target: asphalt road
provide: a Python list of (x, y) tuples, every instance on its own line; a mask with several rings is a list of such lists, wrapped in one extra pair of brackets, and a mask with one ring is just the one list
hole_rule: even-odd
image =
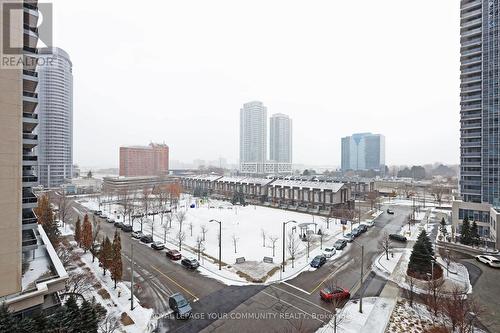
[[(298, 329), (308, 331), (315, 330), (331, 319), (331, 308), (319, 299), (319, 290), (324, 283), (331, 280), (344, 287), (357, 290), (353, 297), (359, 297), (359, 290), (363, 290), (366, 297), (379, 295), (386, 282), (371, 272), (370, 268), (377, 255), (381, 252), (379, 243), (385, 233), (399, 232), (411, 208), (391, 206), (396, 214), (390, 215), (384, 213), (377, 219), (375, 225), (356, 240), (364, 246), (364, 285), (359, 289), (361, 260), (360, 246), (352, 243), (347, 246), (342, 256), (317, 270), (305, 272), (293, 279), (286, 282), (269, 286), (256, 285), (243, 287), (227, 286), (213, 279), (205, 277), (197, 272), (188, 271), (177, 262), (172, 262), (164, 256), (164, 252), (156, 251), (132, 238), (126, 233), (122, 233), (122, 251), (124, 259), (124, 281), (130, 281), (130, 258), (132, 245), (134, 254), (134, 265), (135, 294), (143, 306), (153, 308), (156, 315), (163, 318), (159, 320), (158, 332), (213, 332), (266, 332)], [(169, 315), (168, 296), (179, 291), (188, 298), (192, 304), (194, 317), (186, 321), (178, 320)], [(82, 217), (88, 210), (77, 202), (72, 202), (71, 218), (72, 224), (78, 215)], [(101, 226), (102, 234), (112, 237), (115, 231), (114, 226), (102, 220)]]

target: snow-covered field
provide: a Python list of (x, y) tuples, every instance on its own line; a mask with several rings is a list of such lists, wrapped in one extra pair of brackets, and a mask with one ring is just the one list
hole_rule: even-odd
[[(182, 225), (182, 230), (185, 235), (182, 250), (184, 256), (196, 256), (197, 237), (203, 237), (202, 228), (207, 228), (203, 250), (206, 255), (201, 264), (200, 272), (230, 284), (248, 283), (248, 279), (236, 273), (240, 271), (254, 278), (264, 277), (267, 282), (292, 278), (304, 270), (312, 269), (308, 265), (314, 256), (322, 253), (319, 229), (323, 234), (323, 247), (334, 244), (335, 240), (342, 237), (342, 231), (340, 221), (331, 218), (329, 225), (320, 217), (302, 213), (265, 207), (249, 205), (245, 207), (233, 205), (229, 202), (212, 200), (204, 202), (189, 195), (183, 195), (179, 203), (177, 212), (185, 210), (186, 218)], [(155, 216), (154, 224), (151, 216), (142, 226), (144, 233), (150, 234), (153, 228), (155, 240), (164, 241), (165, 229), (167, 233), (166, 242), (167, 248), (176, 248), (180, 225), (174, 211), (173, 216), (172, 227), (168, 228), (165, 217), (162, 225), (159, 215)], [(216, 220), (222, 222), (222, 262), (230, 266), (220, 271), (214, 261), (218, 256), (219, 247), (218, 242), (219, 224), (209, 220)], [(282, 260), (283, 222), (296, 221), (286, 225), (285, 240), (285, 254), (287, 261), (286, 272), (282, 274), (278, 268)], [(290, 232), (298, 246), (293, 269), (288, 248)], [(107, 215), (116, 218), (120, 215), (118, 205), (101, 205), (101, 209)], [(313, 233), (308, 256), (307, 251), (307, 243), (298, 238), (307, 230)], [(89, 209), (98, 209), (98, 203), (92, 198), (78, 200)], [(236, 259), (244, 257), (248, 267), (254, 267), (247, 271), (242, 265), (236, 265)], [(259, 266), (265, 257), (273, 258), (273, 264)], [(137, 218), (134, 222), (134, 230), (140, 230), (141, 226)], [(331, 260), (335, 260), (343, 251), (339, 251)], [(274, 239), (274, 256), (273, 253), (273, 243)]]

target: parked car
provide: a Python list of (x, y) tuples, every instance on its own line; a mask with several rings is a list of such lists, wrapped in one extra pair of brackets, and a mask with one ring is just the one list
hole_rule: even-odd
[(161, 250), (165, 249), (165, 247), (164, 243), (163, 243), (159, 241), (154, 241), (156, 242), (151, 243), (151, 247), (156, 250)]
[(481, 262), (491, 267), (496, 268), (500, 268), (500, 259), (497, 258), (492, 256), (486, 255), (479, 255), (475, 257), (477, 261)]
[(111, 223), (115, 223), (115, 220), (112, 218), (108, 217), (107, 219), (106, 217), (106, 222)]
[(129, 233), (127, 232), (133, 232), (133, 227), (130, 225), (123, 225), (122, 223), (122, 229), (121, 227), (122, 231)]
[(94, 210), (94, 215), (101, 216), (102, 215), (102, 211), (100, 210), (96, 210), (95, 212)]
[(199, 262), (194, 258), (186, 258), (181, 261), (181, 263), (182, 265), (189, 269), (197, 269), (199, 266)]
[(405, 236), (398, 234), (390, 234), (389, 237), (392, 240), (402, 242), (407, 242), (407, 238)]
[(326, 263), (326, 257), (323, 255), (318, 255), (311, 261), (310, 266), (314, 268), (319, 268)]
[(189, 318), (190, 314), (191, 316), (192, 309), (189, 303), (183, 295), (179, 293), (175, 293), (169, 297), (169, 306), (176, 316), (181, 319), (185, 318)]
[(323, 250), (323, 255), (328, 258), (331, 258), (334, 254), (335, 256), (336, 250), (334, 246), (329, 246), (331, 247), (325, 247)]
[(343, 236), (346, 241), (350, 243), (354, 240), (355, 236), (354, 235), (350, 233), (347, 233)]
[(371, 226), (372, 228), (375, 224), (375, 221), (373, 220), (371, 221), (369, 221), (363, 222), (363, 224), (370, 228)]
[(122, 229), (120, 228), (122, 228), (124, 224), (121, 222), (115, 222), (114, 225), (114, 227)]
[(356, 227), (352, 229), (351, 234), (355, 237), (357, 237), (361, 235), (362, 231), (357, 227)]
[(106, 215), (103, 213), (99, 216), (103, 219), (107, 219), (107, 215)]
[(364, 232), (368, 231), (368, 227), (364, 224), (360, 224), (357, 228), (362, 232), (360, 233), (366, 233)]
[(320, 296), (323, 301), (331, 302), (334, 301), (348, 300), (350, 297), (350, 293), (348, 289), (345, 289), (340, 287), (336, 287), (332, 289), (328, 288), (325, 288), (321, 290), (320, 291)]
[(166, 256), (171, 259), (174, 260), (180, 260), (181, 258), (181, 253), (178, 251), (174, 249), (170, 249), (166, 252)]
[(153, 239), (151, 235), (145, 235), (140, 238), (140, 241), (144, 243), (149, 244), (153, 242)]
[(394, 211), (390, 209), (387, 209), (387, 214), (394, 215)]
[(341, 239), (337, 240), (334, 244), (334, 246), (336, 250), (340, 250), (344, 249), (347, 245), (347, 241), (344, 239)]
[(134, 231), (136, 232), (132, 232), (131, 237), (137, 239), (141, 239), (144, 235), (143, 233), (139, 231)]

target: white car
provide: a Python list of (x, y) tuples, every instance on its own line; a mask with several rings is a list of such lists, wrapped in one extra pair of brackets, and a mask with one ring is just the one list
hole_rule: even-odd
[(336, 250), (334, 247), (325, 247), (323, 250), (323, 255), (328, 258), (331, 258), (334, 254), (335, 256)]
[(484, 255), (479, 255), (475, 257), (477, 261), (481, 262), (491, 267), (498, 268), (500, 268), (500, 259), (497, 258), (492, 256)]
[(368, 221), (361, 223), (367, 226), (368, 227), (373, 227), (375, 225), (375, 221), (373, 219), (372, 221)]

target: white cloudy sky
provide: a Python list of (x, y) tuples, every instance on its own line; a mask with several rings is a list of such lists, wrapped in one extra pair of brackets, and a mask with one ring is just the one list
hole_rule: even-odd
[(140, 1), (94, 0), (55, 0), (55, 44), (70, 52), (74, 65), (75, 162), (84, 166), (118, 166), (118, 146), (125, 144), (146, 144), (151, 141), (166, 142), (171, 148), (171, 159), (190, 161), (197, 158), (211, 160), (222, 156), (235, 163), (238, 158), (239, 108), (245, 102), (257, 99), (267, 104), (269, 113), (288, 113), (294, 120), (294, 163), (340, 165), (340, 137), (356, 132), (367, 131), (385, 134), (387, 143), (387, 163), (404, 164), (434, 162), (459, 163), (459, 3), (454, 0), (359, 0), (355, 1), (227, 0)]

